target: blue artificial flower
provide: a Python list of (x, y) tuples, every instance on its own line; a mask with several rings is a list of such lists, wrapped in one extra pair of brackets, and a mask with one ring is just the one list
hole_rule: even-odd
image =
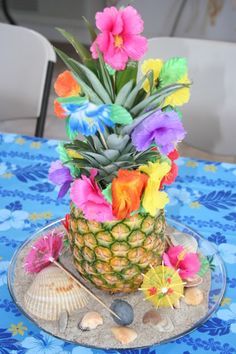
[(22, 347), (26, 349), (25, 353), (28, 354), (56, 354), (63, 353), (63, 348), (64, 342), (48, 334), (41, 331), (39, 335), (31, 336), (28, 337), (22, 341)]
[(111, 112), (111, 106), (105, 104), (98, 106), (86, 100), (82, 100), (81, 102), (69, 103), (62, 103), (62, 106), (66, 113), (69, 117), (68, 122), (68, 128), (72, 134), (77, 134), (79, 133), (86, 136), (94, 135), (98, 131), (104, 132), (105, 126), (111, 127), (115, 126), (113, 122), (110, 118)]
[(28, 219), (29, 213), (25, 211), (21, 210), (16, 210), (12, 211), (8, 209), (1, 209), (0, 212), (0, 231), (5, 231), (11, 228), (20, 229), (24, 228), (26, 220)]
[(221, 319), (222, 320), (231, 322), (230, 323), (230, 329), (232, 333), (236, 333), (236, 303), (232, 303), (232, 304), (228, 306), (230, 307), (226, 309), (222, 309), (218, 310), (217, 315), (217, 317)]

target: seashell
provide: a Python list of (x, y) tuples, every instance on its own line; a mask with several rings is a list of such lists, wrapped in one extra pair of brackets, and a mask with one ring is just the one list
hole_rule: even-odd
[(27, 291), (24, 297), (25, 309), (38, 318), (51, 321), (57, 320), (63, 310), (68, 312), (68, 314), (87, 305), (88, 301), (88, 297), (85, 291), (76, 284), (71, 277), (68, 276), (57, 267), (52, 264), (37, 274)]
[(165, 316), (167, 317), (165, 317), (155, 326), (158, 330), (160, 332), (172, 332), (174, 330), (174, 326), (172, 322), (169, 317)]
[(134, 330), (130, 328), (126, 327), (112, 327), (111, 330), (113, 334), (117, 341), (118, 341), (124, 345), (126, 345), (134, 341), (137, 337), (137, 332)]
[(66, 330), (68, 322), (69, 316), (67, 311), (62, 311), (60, 315), (59, 314), (58, 325), (58, 329), (60, 333), (64, 333), (65, 329)]
[(113, 315), (112, 316), (113, 320), (118, 324), (122, 326), (130, 325), (133, 322), (134, 318), (134, 312), (132, 306), (127, 302), (123, 300), (117, 299), (115, 299), (111, 304), (110, 309), (118, 315), (120, 319), (119, 319)]
[(176, 301), (173, 305), (175, 309), (180, 309), (181, 308), (181, 304), (179, 299), (177, 300)]
[(187, 288), (191, 287), (195, 287), (199, 285), (203, 282), (203, 278), (196, 274), (194, 277), (186, 279), (185, 281), (185, 285), (183, 285)]
[(198, 288), (194, 287), (192, 288), (188, 288), (185, 290), (184, 299), (185, 303), (188, 305), (196, 306), (200, 304), (203, 300), (204, 296), (203, 297), (203, 292)]
[(85, 314), (79, 324), (79, 328), (83, 331), (87, 331), (92, 330), (97, 328), (98, 326), (103, 324), (103, 319), (101, 315), (98, 312), (92, 311)]
[(143, 317), (143, 320), (142, 320), (144, 324), (150, 324), (156, 326), (162, 319), (161, 315), (155, 310), (150, 310), (146, 312)]
[(196, 253), (198, 249), (198, 244), (196, 239), (192, 236), (188, 234), (182, 233), (178, 231), (176, 231), (168, 235), (168, 237), (170, 241), (173, 246), (178, 246), (180, 245), (184, 247), (187, 252), (189, 252)]

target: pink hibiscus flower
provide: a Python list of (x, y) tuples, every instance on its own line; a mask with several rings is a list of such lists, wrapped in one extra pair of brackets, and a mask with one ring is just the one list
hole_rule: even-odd
[(201, 264), (198, 255), (195, 253), (187, 253), (184, 248), (183, 246), (172, 246), (174, 247), (169, 247), (168, 251), (163, 256), (163, 260), (165, 265), (175, 269), (179, 269), (179, 274), (182, 279), (186, 279), (191, 278), (199, 272)]
[(83, 211), (85, 217), (90, 220), (101, 222), (109, 221), (114, 220), (112, 213), (112, 206), (105, 199), (101, 191), (96, 183), (94, 178), (97, 173), (96, 169), (91, 169), (90, 177), (89, 178), (84, 175), (82, 175), (80, 179), (76, 179), (71, 186), (71, 190), (70, 194), (71, 198), (75, 205)]
[(147, 39), (139, 34), (143, 31), (143, 20), (136, 10), (132, 6), (128, 6), (125, 8), (118, 9), (114, 7), (105, 8), (103, 12), (98, 12), (96, 15), (96, 25), (101, 32), (93, 43), (90, 49), (94, 59), (98, 59), (97, 48), (104, 54), (104, 61), (116, 70), (121, 70), (125, 69), (126, 64), (129, 58), (137, 61), (143, 56), (147, 49)]

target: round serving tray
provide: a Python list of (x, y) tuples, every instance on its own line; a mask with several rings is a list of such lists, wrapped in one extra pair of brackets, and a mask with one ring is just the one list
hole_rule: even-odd
[[(217, 251), (215, 245), (206, 240), (192, 229), (172, 219), (167, 218), (167, 224), (181, 232), (192, 235), (198, 242), (199, 251), (203, 256), (213, 257), (213, 266), (211, 270), (211, 280), (208, 305), (208, 310), (204, 317), (203, 317), (186, 330), (178, 334), (153, 344), (142, 346), (119, 347), (120, 351), (121, 348), (126, 349), (140, 349), (169, 342), (181, 337), (191, 332), (208, 320), (211, 315), (218, 309), (224, 294), (226, 286), (226, 274), (223, 262)], [(14, 254), (9, 267), (8, 274), (8, 285), (10, 293), (14, 301), (22, 313), (36, 325), (46, 332), (53, 334), (42, 326), (36, 320), (32, 318), (31, 314), (26, 311), (20, 302), (14, 286), (16, 265), (19, 258), (24, 250), (29, 247), (30, 244), (42, 234), (60, 226), (63, 219), (54, 222), (39, 230), (28, 238)], [(118, 350), (116, 347), (107, 347), (104, 342), (104, 347), (92, 345), (87, 345), (84, 343), (80, 343), (78, 339), (76, 341), (68, 340), (68, 341), (77, 345), (87, 346), (95, 349), (114, 350)], [(55, 336), (59, 339), (67, 340), (62, 336)]]

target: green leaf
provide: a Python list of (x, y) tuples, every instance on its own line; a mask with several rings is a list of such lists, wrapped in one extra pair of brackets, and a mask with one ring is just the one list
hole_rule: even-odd
[(90, 37), (92, 42), (96, 39), (97, 35), (97, 34), (94, 27), (93, 26), (83, 15), (82, 17), (90, 34)]
[(69, 125), (69, 118), (70, 117), (66, 118), (66, 133), (70, 140), (74, 140), (78, 134), (74, 132), (71, 132)]
[(128, 82), (131, 80), (133, 80), (133, 84), (136, 85), (137, 77), (138, 66), (138, 62), (134, 61), (130, 61), (127, 65), (125, 69), (125, 70), (116, 72), (115, 82), (116, 92), (119, 93), (120, 89)]
[(110, 97), (109, 95), (97, 77), (93, 72), (84, 65), (79, 63), (77, 64), (87, 77), (91, 85), (97, 94), (101, 99), (103, 102), (104, 103), (108, 103), (108, 104), (112, 102)]
[(72, 96), (68, 97), (59, 97), (56, 99), (58, 102), (64, 104), (62, 103), (69, 104), (82, 104), (86, 102), (88, 100), (84, 97), (78, 96)]
[(210, 267), (209, 261), (208, 261), (207, 257), (205, 257), (201, 255), (199, 256), (201, 264), (200, 270), (197, 274), (202, 277), (209, 271)]
[(111, 188), (111, 184), (112, 183), (108, 184), (106, 188), (102, 191), (102, 193), (106, 200), (107, 201), (111, 204), (112, 204), (112, 195)]
[(114, 76), (116, 72), (116, 70), (111, 67), (111, 66), (106, 63), (105, 62), (105, 67), (106, 67), (108, 72), (110, 76)]
[(123, 107), (119, 105), (114, 104), (112, 105), (111, 106), (111, 115), (110, 117), (113, 122), (113, 123), (125, 125), (130, 124), (132, 123), (133, 119), (129, 112)]
[(151, 71), (148, 71), (137, 84), (131, 92), (128, 97), (124, 105), (124, 107), (128, 109), (132, 108), (133, 104), (135, 101), (136, 97), (139, 92), (139, 91), (142, 87), (145, 80), (151, 76)]
[(173, 57), (165, 62), (161, 70), (159, 77), (159, 82), (161, 87), (175, 83), (179, 81), (187, 72), (187, 62), (186, 58), (180, 57)]
[(86, 47), (79, 42), (73, 35), (63, 29), (59, 28), (56, 29), (69, 41), (76, 51), (80, 56), (83, 62), (84, 61), (87, 59), (91, 58), (91, 54)]
[(115, 100), (115, 104), (117, 104), (123, 106), (126, 100), (132, 89), (133, 85), (133, 80), (131, 80), (125, 84), (121, 89), (118, 94)]

